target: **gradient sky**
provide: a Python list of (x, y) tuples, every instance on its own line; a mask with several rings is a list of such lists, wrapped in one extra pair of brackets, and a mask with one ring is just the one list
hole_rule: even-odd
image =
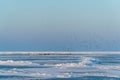
[(120, 0), (0, 0), (0, 51), (120, 51)]

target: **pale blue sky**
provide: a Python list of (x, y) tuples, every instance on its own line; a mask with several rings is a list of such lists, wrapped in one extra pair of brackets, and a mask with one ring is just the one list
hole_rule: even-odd
[(119, 51), (120, 49), (120, 0), (0, 0), (0, 51)]

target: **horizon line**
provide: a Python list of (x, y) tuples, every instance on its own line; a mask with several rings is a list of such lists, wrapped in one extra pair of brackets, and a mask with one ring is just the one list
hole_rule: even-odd
[(79, 54), (120, 54), (120, 51), (75, 51), (77, 52), (73, 51), (75, 52), (71, 51), (58, 51), (60, 52), (56, 51), (43, 51), (45, 52), (41, 51), (8, 51), (4, 52), (6, 51), (2, 52), (0, 50), (0, 54), (33, 54), (46, 55), (66, 55)]

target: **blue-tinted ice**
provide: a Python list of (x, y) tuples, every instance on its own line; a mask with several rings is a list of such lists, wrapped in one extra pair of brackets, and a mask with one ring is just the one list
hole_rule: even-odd
[(42, 80), (40, 79), (45, 80), (97, 80), (120, 80), (120, 54), (116, 54), (112, 53), (114, 54), (89, 54), (63, 55), (39, 55), (21, 54), (0, 54), (0, 79), (3, 80)]

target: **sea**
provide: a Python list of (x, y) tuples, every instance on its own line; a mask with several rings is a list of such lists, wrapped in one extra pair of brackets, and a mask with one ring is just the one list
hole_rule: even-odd
[(120, 54), (113, 54), (115, 53), (109, 54), (102, 54), (98, 53), (94, 54), (89, 54), (85, 53), (87, 54), (55, 54), (48, 54), (44, 55), (36, 54), (0, 54), (0, 80), (120, 80)]

